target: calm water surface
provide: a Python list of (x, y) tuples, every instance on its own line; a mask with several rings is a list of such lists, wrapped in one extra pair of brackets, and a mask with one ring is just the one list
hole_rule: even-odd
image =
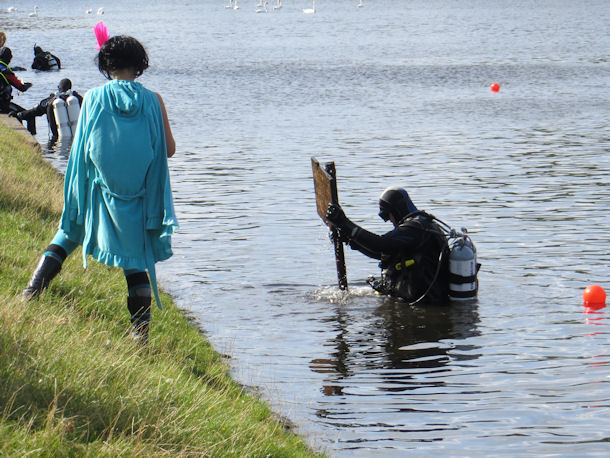
[[(241, 0), (239, 10), (225, 9), (223, 0), (172, 3), (140, 0), (89, 5), (76, 0), (38, 1), (39, 18), (28, 17), (34, 1), (18, 1), (19, 14), (5, 13), (11, 3), (0, 0), (0, 27), (7, 30), (15, 64), (30, 67), (34, 42), (57, 53), (65, 66), (60, 75), (27, 71), (19, 74), (36, 86), (15, 101), (29, 107), (52, 91), (60, 77), (70, 77), (80, 92), (104, 82), (92, 63), (95, 52), (92, 27), (101, 17), (84, 13), (87, 7), (105, 6), (104, 20), (112, 34), (129, 33), (141, 39), (151, 54), (151, 67), (141, 81), (164, 96), (179, 150), (170, 162), (176, 207), (182, 227), (174, 239), (175, 257), (159, 266), (163, 285), (184, 309), (191, 311), (218, 351), (229, 355), (235, 379), (259, 392), (279, 412), (293, 421), (312, 446), (333, 456), (417, 455), (606, 456), (610, 451), (610, 358), (607, 310), (583, 314), (582, 290), (595, 282), (609, 290), (610, 129), (609, 3), (604, 0), (430, 1), (365, 0), (361, 9), (355, 0), (318, 0), (316, 15), (301, 14), (310, 1), (285, 0), (283, 9), (256, 14), (256, 0)], [(363, 281), (378, 270), (375, 262), (347, 249), (349, 294), (338, 293), (328, 233), (315, 213), (310, 156), (337, 164), (340, 198), (350, 218), (379, 233), (389, 229), (376, 215), (378, 194), (391, 183), (407, 187), (416, 204), (455, 227), (466, 226), (476, 241), (482, 265), (478, 303), (444, 308), (406, 307), (373, 294)], [(61, 169), (65, 155), (52, 149), (46, 156)], [(39, 141), (47, 143), (45, 120), (40, 121)], [(494, 80), (502, 85), (498, 94), (489, 91)]]

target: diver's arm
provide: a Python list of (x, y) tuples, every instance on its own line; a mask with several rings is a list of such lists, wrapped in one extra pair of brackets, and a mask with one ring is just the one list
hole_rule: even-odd
[(375, 259), (381, 260), (382, 256), (382, 252), (373, 251), (355, 241), (356, 240), (351, 240), (347, 241), (347, 243), (351, 248), (352, 249), (356, 250), (369, 257)]
[(377, 235), (364, 229), (351, 221), (345, 214), (342, 209), (338, 204), (330, 204), (327, 211), (325, 220), (337, 228), (340, 232), (342, 240), (346, 241), (351, 247), (374, 259), (381, 259), (383, 255), (393, 254), (399, 251), (413, 240), (409, 237), (404, 237), (401, 233), (396, 230), (390, 232), (382, 236)]
[(3, 75), (9, 83), (10, 84), (14, 87), (20, 91), (24, 92), (32, 86), (32, 83), (25, 83), (20, 80), (12, 71), (4, 71)]
[(355, 225), (357, 229), (348, 234), (348, 243), (351, 248), (359, 251), (369, 257), (380, 260), (382, 257), (396, 253), (403, 249), (410, 241), (410, 238), (401, 237), (393, 231), (387, 234), (381, 236), (373, 233), (359, 226)]

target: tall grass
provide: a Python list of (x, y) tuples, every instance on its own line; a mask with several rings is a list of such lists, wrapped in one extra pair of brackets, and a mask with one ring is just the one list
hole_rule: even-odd
[(229, 378), (227, 366), (202, 335), (177, 308), (168, 296), (163, 295), (164, 311), (154, 309), (149, 346), (142, 347), (123, 336), (128, 324), (125, 281), (121, 271), (93, 262), (84, 271), (78, 250), (65, 262), (60, 274), (38, 300), (23, 303), (20, 294), (44, 249), (55, 232), (61, 211), (63, 178), (14, 132), (0, 123), (0, 456), (314, 456), (302, 439), (286, 429), (263, 402), (247, 394)]

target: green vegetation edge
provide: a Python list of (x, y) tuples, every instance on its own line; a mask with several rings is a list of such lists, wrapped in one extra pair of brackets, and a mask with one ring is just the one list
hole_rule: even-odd
[(163, 293), (164, 311), (154, 308), (149, 346), (143, 348), (124, 336), (128, 323), (125, 280), (121, 271), (92, 261), (83, 270), (80, 249), (67, 259), (60, 274), (39, 299), (27, 303), (21, 302), (20, 293), (36, 265), (43, 249), (55, 233), (61, 212), (63, 177), (41, 157), (39, 145), (12, 119), (2, 116), (0, 122), (0, 316), (0, 456), (226, 456), (245, 457), (318, 456), (272, 412), (266, 404), (248, 393), (230, 378), (227, 365), (189, 318)]

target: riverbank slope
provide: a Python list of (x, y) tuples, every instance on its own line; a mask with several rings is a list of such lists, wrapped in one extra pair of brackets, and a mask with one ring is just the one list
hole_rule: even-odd
[(83, 271), (80, 248), (66, 261), (61, 273), (38, 300), (23, 304), (20, 294), (45, 247), (54, 234), (61, 213), (63, 177), (41, 157), (39, 144), (13, 119), (0, 116), (0, 312), (0, 455), (21, 456), (35, 454), (41, 456), (74, 455), (119, 456), (315, 456), (300, 438), (286, 429), (263, 402), (245, 393), (228, 375), (228, 367), (203, 336), (166, 295), (162, 295), (164, 311), (153, 310), (149, 348), (142, 349), (124, 336), (128, 321), (123, 272), (92, 261)]

